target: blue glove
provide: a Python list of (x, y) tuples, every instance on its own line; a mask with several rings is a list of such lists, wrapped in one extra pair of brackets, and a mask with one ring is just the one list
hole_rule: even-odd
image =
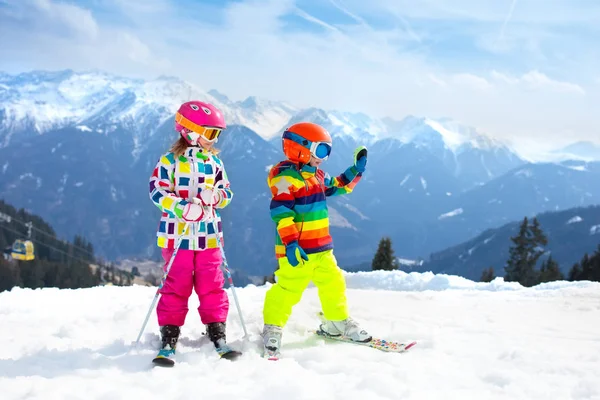
[(306, 261), (308, 261), (308, 257), (303, 249), (299, 245), (297, 241), (294, 241), (289, 243), (286, 247), (286, 256), (290, 264), (295, 268), (300, 262), (300, 257)]
[(355, 150), (354, 155), (354, 164), (359, 173), (361, 173), (365, 172), (366, 168), (367, 158), (367, 150), (365, 146), (360, 146)]

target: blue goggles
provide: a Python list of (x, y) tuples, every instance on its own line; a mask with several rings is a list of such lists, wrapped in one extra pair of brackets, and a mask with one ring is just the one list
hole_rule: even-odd
[(325, 142), (312, 142), (304, 138), (299, 135), (289, 131), (285, 131), (283, 134), (283, 138), (291, 140), (297, 143), (310, 150), (311, 155), (316, 158), (322, 160), (326, 160), (329, 156), (331, 152), (332, 148), (331, 143)]

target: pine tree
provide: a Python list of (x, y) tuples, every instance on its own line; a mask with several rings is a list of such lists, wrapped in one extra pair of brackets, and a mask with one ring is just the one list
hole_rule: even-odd
[(571, 281), (577, 281), (582, 279), (580, 279), (581, 273), (581, 267), (579, 263), (575, 263), (572, 267), (569, 272), (568, 276), (568, 280)]
[(394, 253), (392, 247), (391, 239), (389, 237), (385, 237), (380, 240), (378, 248), (372, 262), (372, 270), (394, 270), (398, 269), (398, 263), (395, 258)]
[(574, 281), (579, 280), (600, 281), (600, 244), (595, 252), (591, 257), (586, 253), (580, 262), (575, 264), (569, 272), (569, 280)]
[(482, 282), (490, 282), (494, 280), (495, 278), (495, 274), (493, 266), (483, 270), (480, 280)]
[(537, 218), (533, 219), (531, 227), (527, 217), (525, 217), (519, 228), (519, 233), (515, 236), (510, 238), (513, 243), (509, 251), (510, 256), (505, 267), (505, 281), (516, 281), (525, 286), (532, 286), (539, 283), (539, 273), (535, 268), (538, 260), (544, 252), (543, 246), (547, 245), (547, 238), (541, 229)]
[(565, 279), (563, 274), (560, 269), (558, 263), (550, 256), (547, 260), (543, 262), (540, 271), (540, 282), (549, 282), (561, 280)]

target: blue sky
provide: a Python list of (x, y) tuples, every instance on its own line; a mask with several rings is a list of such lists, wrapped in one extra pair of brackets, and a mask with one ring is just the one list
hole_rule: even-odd
[(566, 135), (574, 139), (600, 139), (596, 115), (600, 106), (600, 2), (596, 0), (212, 0), (98, 0), (76, 1), (40, 0), (0, 0), (0, 70), (13, 73), (36, 69), (98, 69), (129, 76), (152, 78), (162, 74), (182, 77), (208, 90), (214, 88), (237, 100), (252, 94), (274, 100), (285, 100), (299, 106), (314, 106), (402, 118), (408, 114), (436, 117), (449, 116), (499, 137), (518, 138), (524, 143), (539, 144), (542, 139), (558, 140)]

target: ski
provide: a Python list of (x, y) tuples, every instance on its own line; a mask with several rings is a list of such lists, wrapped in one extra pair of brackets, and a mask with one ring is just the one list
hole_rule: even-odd
[(399, 353), (405, 352), (417, 344), (415, 341), (408, 343), (403, 343), (395, 341), (392, 341), (380, 338), (374, 337), (368, 342), (360, 342), (354, 341), (349, 338), (342, 336), (332, 336), (324, 332), (320, 330), (311, 330), (310, 332), (324, 338), (329, 340), (360, 345), (373, 348), (381, 351)]
[(175, 366), (175, 361), (172, 357), (175, 355), (175, 351), (170, 349), (162, 349), (152, 361), (153, 365), (160, 367), (165, 367), (169, 368)]
[[(164, 367), (169, 368), (175, 366), (174, 354), (167, 354), (161, 350), (158, 355), (152, 360), (152, 365), (159, 367)], [(214, 348), (219, 358), (232, 361), (236, 361), (243, 353), (239, 351), (233, 349), (227, 346), (220, 348)]]
[[(336, 336), (330, 335), (320, 329), (314, 330), (310, 330), (309, 332), (330, 340), (341, 342), (350, 343), (369, 347), (386, 352), (402, 353), (408, 350), (418, 343), (415, 341), (408, 343), (402, 343), (400, 342), (387, 340), (382, 338), (374, 337), (369, 341), (365, 342), (360, 342), (352, 340), (349, 338), (342, 335)], [(323, 312), (321, 311), (316, 314), (317, 316), (322, 322), (326, 322)]]
[(225, 345), (225, 346), (220, 348), (216, 348), (216, 351), (220, 358), (232, 361), (234, 361), (241, 357), (243, 353), (239, 351), (230, 348), (229, 346)]

